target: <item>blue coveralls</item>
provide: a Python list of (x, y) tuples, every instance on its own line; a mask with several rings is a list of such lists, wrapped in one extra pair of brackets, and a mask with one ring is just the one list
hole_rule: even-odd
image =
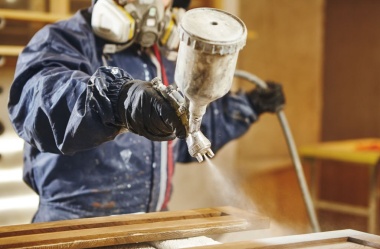
[[(11, 121), (18, 135), (25, 140), (24, 157), (24, 180), (40, 197), (38, 210), (33, 218), (33, 222), (38, 222), (139, 212), (161, 211), (167, 200), (163, 200), (163, 193), (170, 182), (166, 182), (167, 174), (166, 142), (154, 142), (130, 132), (123, 132), (120, 124), (115, 118), (115, 104), (117, 92), (126, 77), (149, 81), (157, 75), (156, 68), (149, 56), (137, 46), (132, 46), (121, 52), (109, 55), (106, 59), (109, 67), (103, 67), (102, 54), (105, 41), (93, 35), (90, 23), (91, 15), (91, 8), (78, 12), (70, 19), (46, 26), (35, 35), (20, 55), (17, 64), (15, 78), (11, 88), (8, 107)], [(214, 153), (228, 142), (242, 135), (257, 118), (244, 93), (230, 94), (210, 104), (203, 119), (202, 131), (211, 142)], [(189, 162), (193, 159), (189, 156), (185, 140), (175, 140), (173, 160), (177, 162)], [(173, 82), (174, 62), (164, 61), (169, 82)], [(94, 78), (101, 79), (94, 82)]]

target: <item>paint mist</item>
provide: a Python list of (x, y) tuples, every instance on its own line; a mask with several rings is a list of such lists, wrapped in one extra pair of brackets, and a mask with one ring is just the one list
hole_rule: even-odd
[(206, 157), (207, 166), (206, 165), (209, 176), (208, 178), (212, 184), (209, 184), (212, 189), (213, 197), (218, 204), (218, 205), (231, 206), (243, 209), (247, 211), (251, 211), (258, 212), (258, 210), (249, 196), (247, 196), (238, 178), (233, 174), (227, 172), (216, 165), (210, 159)]

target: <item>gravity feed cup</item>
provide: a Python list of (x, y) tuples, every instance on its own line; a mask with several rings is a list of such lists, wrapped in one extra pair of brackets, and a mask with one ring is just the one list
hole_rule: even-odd
[(182, 18), (179, 27), (179, 32), (180, 42), (175, 73), (175, 81), (185, 97), (185, 104), (189, 111), (189, 135), (187, 139), (190, 154), (193, 156), (198, 153), (202, 155), (206, 155), (205, 147), (210, 147), (209, 142), (200, 131), (199, 133), (202, 118), (205, 113), (208, 104), (225, 95), (231, 89), (239, 51), (245, 46), (247, 37), (247, 30), (245, 24), (237, 17), (231, 14), (221, 10), (210, 8), (195, 8), (186, 12)]

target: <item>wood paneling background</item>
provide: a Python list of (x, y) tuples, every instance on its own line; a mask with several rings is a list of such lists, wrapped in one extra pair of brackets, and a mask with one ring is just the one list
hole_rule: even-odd
[(328, 0), (326, 8), (324, 77), (322, 132), (322, 140), (329, 140), (359, 138), (376, 136), (380, 137), (380, 32), (378, 32), (380, 23), (380, 2), (376, 0)]
[[(287, 103), (284, 110), (290, 126), (296, 145), (300, 145), (318, 142), (320, 138), (321, 126), (322, 94), (323, 64), (324, 30), (324, 0), (241, 0), (241, 17), (249, 29), (255, 32), (256, 38), (249, 41), (240, 56), (240, 67), (255, 74), (265, 80), (277, 81), (283, 85)], [(252, 126), (248, 134), (241, 138), (237, 144), (236, 161), (235, 167), (244, 174), (251, 176), (244, 180), (251, 197), (272, 220), (274, 225), (279, 224), (283, 234), (293, 234), (311, 232), (311, 228), (293, 165), (291, 161), (284, 135), (277, 117), (272, 114), (263, 114), (258, 122)], [(247, 84), (240, 82), (242, 87), (247, 88)]]
[[(321, 100), (322, 74), (324, 0), (281, 0), (241, 0), (240, 16), (250, 30), (255, 32), (256, 38), (248, 41), (247, 45), (240, 54), (239, 67), (255, 74), (265, 80), (271, 80), (282, 83), (287, 101), (285, 111), (297, 145), (319, 141), (320, 134), (321, 110), (322, 104)], [(275, 115), (269, 114), (263, 114), (257, 123), (253, 125), (249, 133), (241, 139), (238, 146), (237, 157), (240, 162), (250, 163), (258, 158), (288, 158), (288, 151), (280, 125)]]
[[(327, 141), (380, 136), (380, 34), (379, 30), (380, 18), (380, 1), (374, 0), (327, 0), (326, 6), (324, 54), (323, 101), (321, 136), (321, 141)], [(337, 200), (344, 203), (366, 206), (368, 202), (368, 188), (369, 180), (367, 168), (351, 164), (346, 164), (328, 161), (322, 163), (321, 177), (322, 187), (320, 194), (321, 198)], [(361, 226), (365, 229), (366, 219), (362, 217), (356, 217), (324, 211), (321, 214), (325, 223), (325, 228), (330, 229), (334, 227), (351, 226)]]
[[(270, 79), (283, 83), (287, 101), (285, 111), (297, 145), (350, 138), (376, 137), (380, 136), (380, 49), (380, 34), (377, 29), (380, 22), (380, 1), (372, 0), (335, 0), (321, 1), (285, 0), (281, 1), (271, 0), (241, 0), (240, 15), (250, 29), (254, 30), (257, 35), (255, 40), (249, 41), (240, 58), (240, 67), (256, 74), (264, 79)], [(251, 129), (249, 133), (238, 141), (236, 155), (236, 166), (238, 170), (244, 169), (253, 172), (263, 164), (269, 165), (280, 164), (282, 158), (288, 157), (287, 150), (281, 130), (275, 117), (265, 113)], [(352, 165), (332, 162), (324, 162), (321, 174), (321, 197), (353, 204), (367, 205), (368, 171), (364, 168), (359, 169)], [(323, 229), (351, 228), (365, 229), (366, 219), (351, 216), (320, 212)], [(261, 190), (263, 182), (251, 183), (251, 190), (255, 193)], [(280, 181), (277, 170), (267, 172), (274, 177), (273, 181)], [(273, 201), (277, 204), (288, 200), (274, 197)], [(273, 217), (277, 217), (277, 211), (273, 210)], [(288, 171), (292, 171), (291, 166)]]

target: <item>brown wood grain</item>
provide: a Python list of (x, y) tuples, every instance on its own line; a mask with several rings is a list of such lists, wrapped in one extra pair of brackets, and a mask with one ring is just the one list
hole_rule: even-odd
[(176, 211), (155, 213), (139, 214), (133, 214), (123, 215), (104, 217), (88, 218), (71, 220), (40, 223), (0, 227), (0, 238), (7, 236), (15, 236), (53, 232), (77, 230), (82, 229), (104, 227), (150, 223), (165, 221), (185, 219), (190, 219), (206, 217), (217, 217), (222, 215), (222, 212), (218, 210), (205, 208), (206, 209), (199, 209), (184, 211)]
[(250, 229), (261, 229), (268, 228), (269, 224), (269, 219), (237, 209), (229, 207), (198, 209), (183, 211), (174, 211), (143, 214), (132, 214), (116, 216), (91, 218), (41, 223), (0, 227), (0, 249), (19, 248), (47, 248), (51, 249), (56, 248), (70, 248), (74, 249), (116, 245), (151, 241), (184, 238), (212, 234), (240, 231)]

